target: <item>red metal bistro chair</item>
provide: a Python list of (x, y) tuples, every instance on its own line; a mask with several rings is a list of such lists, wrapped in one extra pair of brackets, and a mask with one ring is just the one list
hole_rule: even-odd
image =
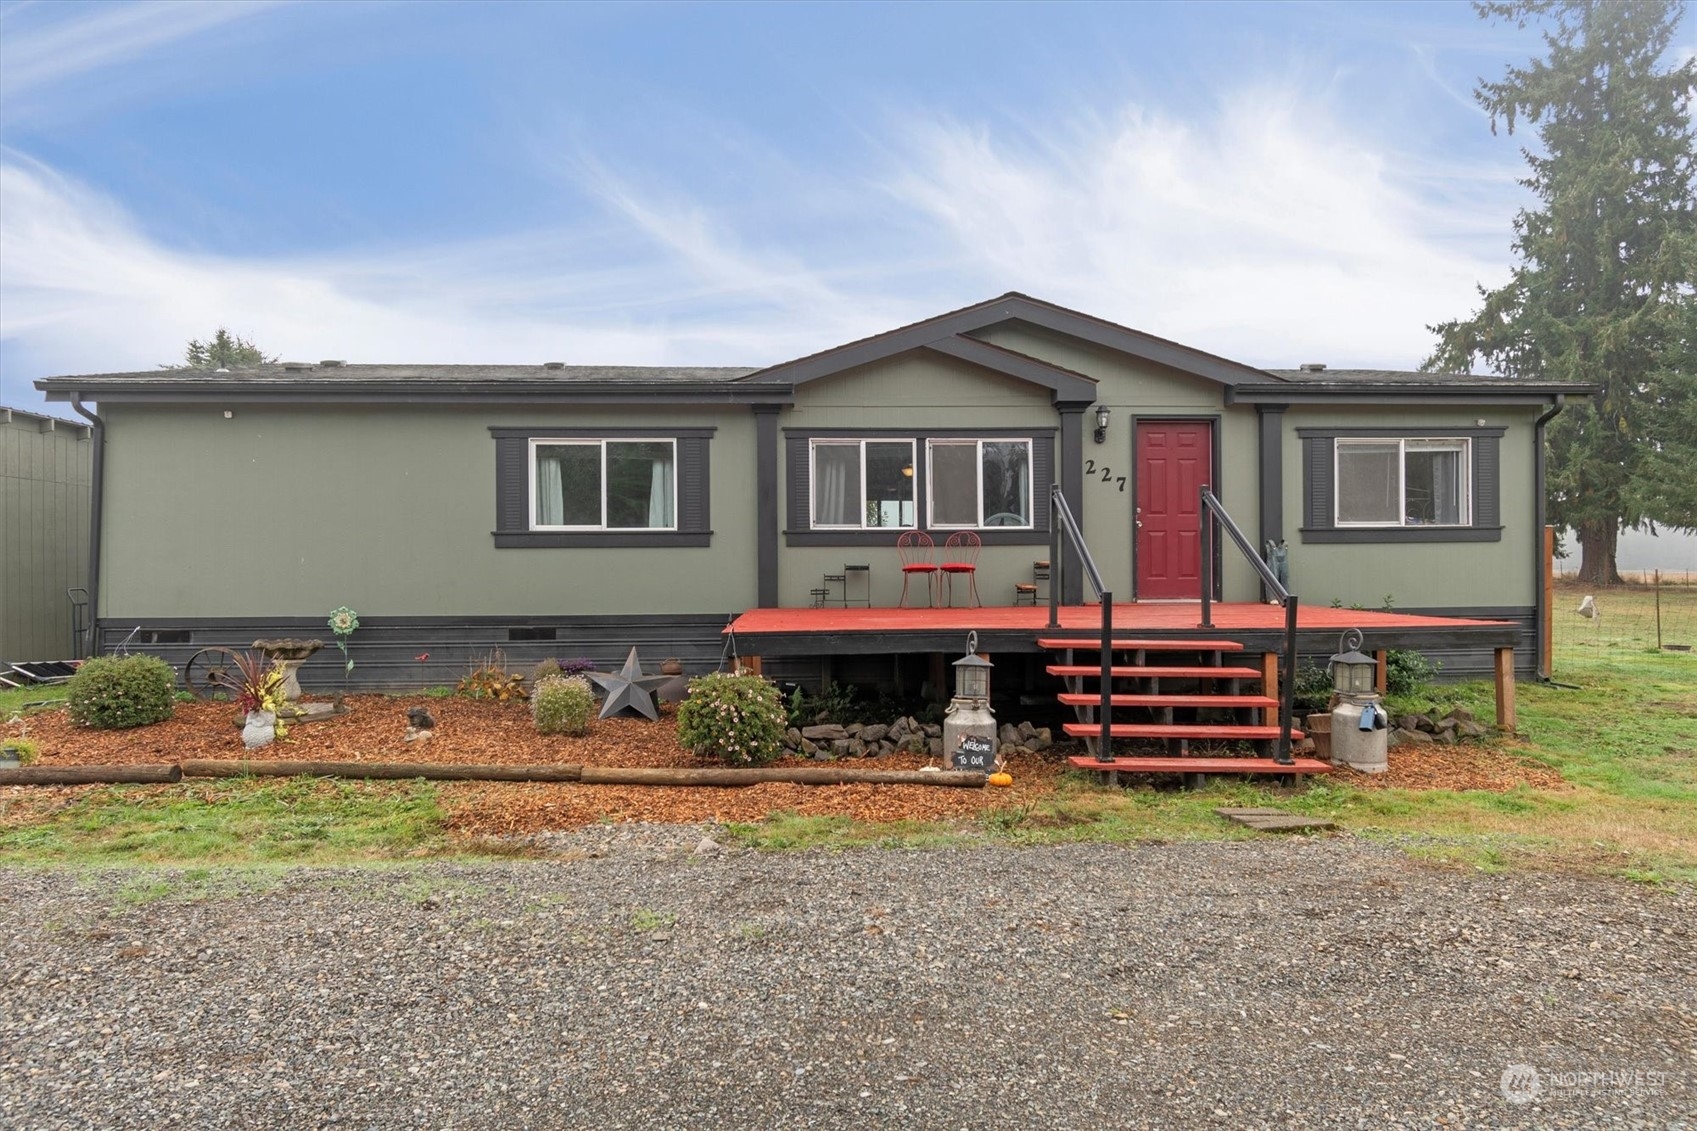
[(976, 589), (976, 561), (981, 545), (980, 535), (970, 531), (957, 531), (949, 536), (944, 546), (944, 559), (940, 565), (941, 577), (948, 585), (948, 603), (952, 608), (952, 580), (954, 576), (964, 574), (969, 578), (969, 607), (979, 607), (980, 601)]
[(908, 530), (899, 535), (897, 545), (903, 580), (903, 587), (899, 607), (907, 607), (909, 580), (916, 575), (923, 575), (927, 586), (928, 604), (936, 604), (932, 594), (939, 572), (939, 566), (931, 560), (936, 546), (928, 534), (915, 530)]

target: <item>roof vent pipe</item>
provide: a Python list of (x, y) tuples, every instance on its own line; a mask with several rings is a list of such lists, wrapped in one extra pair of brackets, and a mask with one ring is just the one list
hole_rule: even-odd
[(564, 363), (559, 361), (548, 361), (543, 364), (543, 368), (550, 370), (560, 370), (564, 368)]
[(1309, 362), (1300, 364), (1299, 370), (1303, 372), (1311, 372), (1316, 373), (1325, 371), (1327, 367), (1326, 363), (1314, 362)]
[(345, 362), (339, 359), (326, 359), (319, 362), (320, 366), (326, 368), (334, 368), (344, 366)]

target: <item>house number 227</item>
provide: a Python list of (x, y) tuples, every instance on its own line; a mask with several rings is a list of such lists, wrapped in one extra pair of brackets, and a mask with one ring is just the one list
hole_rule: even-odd
[(1087, 477), (1100, 473), (1100, 482), (1117, 484), (1118, 491), (1122, 493), (1126, 490), (1127, 476), (1113, 476), (1110, 467), (1103, 465), (1099, 469), (1093, 459), (1085, 459), (1085, 473)]

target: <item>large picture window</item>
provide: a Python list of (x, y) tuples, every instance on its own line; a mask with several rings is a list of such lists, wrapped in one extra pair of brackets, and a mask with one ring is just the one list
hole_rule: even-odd
[(532, 440), (532, 529), (542, 531), (587, 530), (675, 530), (676, 462), (673, 439), (615, 440), (561, 440), (542, 438)]
[(815, 440), (812, 445), (811, 496), (811, 525), (817, 529), (905, 529), (915, 526), (914, 443), (910, 440), (830, 440)]
[(783, 476), (785, 507), (784, 542), (790, 546), (893, 546), (893, 533), (908, 529), (938, 532), (939, 544), (955, 529), (976, 529), (985, 545), (1046, 545), (1050, 519), (1049, 498), (1054, 479), (1058, 429), (794, 429), (785, 429)]
[(1504, 427), (1471, 425), (1424, 427), (1317, 427), (1296, 429), (1303, 448), (1303, 523), (1299, 536), (1306, 543), (1484, 542), (1501, 540), (1501, 445)]
[(490, 426), (495, 446), (495, 546), (503, 549), (649, 547), (703, 547), (711, 545), (710, 498), (710, 450), (713, 428), (593, 427), (542, 426)]
[(1336, 526), (1465, 526), (1470, 522), (1469, 440), (1446, 438), (1386, 438), (1358, 439), (1340, 438), (1336, 441), (1335, 496)]
[(930, 497), (928, 506), (932, 527), (953, 528), (1008, 527), (1029, 529), (1033, 526), (1032, 507), (1031, 444), (1029, 440), (977, 440), (935, 439), (928, 442)]

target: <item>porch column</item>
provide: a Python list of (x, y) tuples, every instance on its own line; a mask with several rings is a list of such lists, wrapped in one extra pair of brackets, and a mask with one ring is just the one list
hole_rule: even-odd
[[(1060, 449), (1058, 459), (1058, 479), (1062, 494), (1078, 522), (1088, 544), (1091, 539), (1084, 507), (1083, 486), (1083, 414), (1090, 404), (1083, 402), (1057, 402), (1056, 407), (1060, 417)], [(1062, 604), (1078, 605), (1084, 602), (1084, 581), (1080, 559), (1067, 540), (1063, 538), (1061, 548), (1062, 561), (1053, 563), (1052, 569), (1060, 569), (1062, 581), (1060, 600)], [(1051, 516), (1051, 523), (1057, 521)]]
[[(1263, 553), (1268, 542), (1284, 541), (1283, 498), (1283, 432), (1286, 404), (1258, 404), (1256, 408), (1258, 428), (1258, 530), (1260, 542), (1256, 550)], [(1262, 600), (1268, 600), (1272, 594), (1262, 582)]]
[(757, 577), (757, 603), (762, 609), (779, 607), (779, 549), (780, 519), (778, 473), (778, 415), (782, 405), (757, 404), (753, 407), (756, 425), (757, 512), (756, 519)]

